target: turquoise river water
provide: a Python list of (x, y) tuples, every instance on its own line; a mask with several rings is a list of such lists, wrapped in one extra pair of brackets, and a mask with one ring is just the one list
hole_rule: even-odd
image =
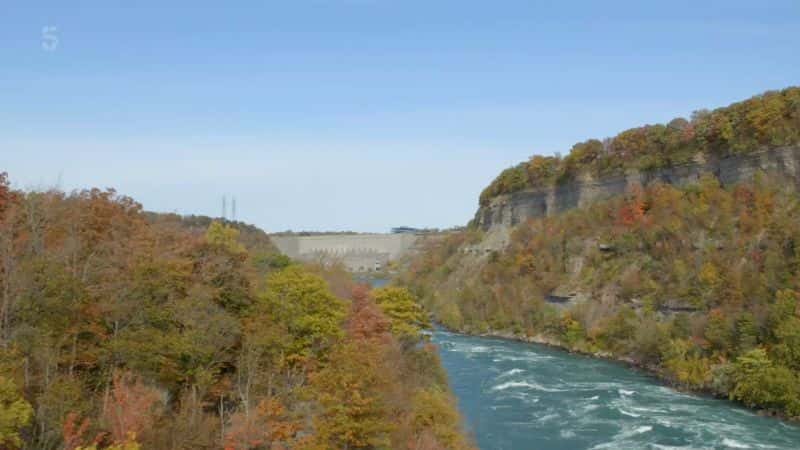
[(652, 377), (617, 363), (571, 354), (539, 345), (492, 338), (466, 336), (442, 331), (434, 331), (432, 340), (439, 345), (442, 360), (468, 428), (482, 450), (633, 449), (800, 449), (800, 427), (777, 419), (759, 416), (731, 402), (677, 392), (661, 384)]

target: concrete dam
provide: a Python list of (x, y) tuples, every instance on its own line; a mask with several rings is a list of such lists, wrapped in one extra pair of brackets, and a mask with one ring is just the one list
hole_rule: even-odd
[(340, 262), (353, 272), (369, 272), (383, 269), (391, 261), (397, 260), (413, 248), (419, 237), (417, 233), (400, 233), (382, 234), (326, 234), (305, 236), (295, 235), (271, 235), (271, 239), (282, 253), (294, 259), (325, 264)]

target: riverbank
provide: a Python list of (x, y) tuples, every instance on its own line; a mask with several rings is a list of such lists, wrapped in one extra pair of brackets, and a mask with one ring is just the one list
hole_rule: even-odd
[(666, 376), (661, 368), (655, 365), (642, 363), (630, 357), (618, 355), (605, 351), (597, 351), (593, 352), (571, 347), (556, 339), (541, 334), (530, 336), (517, 334), (510, 331), (498, 330), (491, 330), (480, 333), (473, 333), (463, 330), (453, 330), (436, 321), (437, 326), (450, 332), (467, 336), (495, 338), (517, 342), (540, 345), (563, 352), (622, 364), (629, 368), (643, 373), (657, 380), (665, 386), (678, 392), (691, 394), (714, 399), (729, 401), (750, 411), (757, 415), (777, 419), (790, 424), (800, 424), (800, 417), (791, 417), (777, 410), (754, 408), (735, 400), (730, 399), (728, 395), (708, 389), (698, 389), (682, 385)]
[(474, 434), (481, 450), (501, 450), (534, 448), (540, 450), (593, 449), (700, 448), (706, 449), (759, 448), (795, 450), (800, 439), (800, 427), (757, 415), (736, 403), (705, 396), (692, 395), (669, 388), (656, 377), (611, 360), (590, 357), (556, 347), (505, 337), (469, 335), (437, 329), (430, 338), (438, 346), (441, 360), (469, 431)]

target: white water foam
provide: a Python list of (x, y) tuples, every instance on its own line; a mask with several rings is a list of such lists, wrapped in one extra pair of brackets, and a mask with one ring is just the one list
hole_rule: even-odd
[(645, 413), (665, 413), (664, 409), (646, 407), (638, 406), (631, 406), (630, 409), (631, 409), (638, 412)]
[(565, 392), (564, 389), (551, 388), (543, 386), (539, 384), (525, 381), (510, 381), (495, 386), (490, 389), (496, 391), (500, 391), (505, 390), (511, 388), (516, 388), (520, 387), (527, 388), (539, 391), (548, 392)]
[(465, 353), (486, 353), (492, 350), (492, 349), (486, 346), (474, 345), (454, 345), (453, 349), (460, 352)]
[(548, 414), (541, 417), (537, 418), (537, 421), (540, 422), (545, 422), (561, 417), (557, 414)]
[[(491, 416), (503, 421), (496, 433), (528, 427), (539, 429), (536, 435), (508, 435), (503, 448), (537, 448), (527, 443), (548, 441), (538, 448), (548, 448), (549, 442), (557, 446), (560, 438), (564, 440), (562, 447), (568, 448), (580, 439), (582, 443), (571, 448), (595, 448), (609, 450), (638, 450), (649, 449), (680, 450), (704, 448), (757, 450), (763, 449), (800, 450), (800, 437), (794, 426), (777, 421), (771, 425), (748, 410), (734, 408), (726, 409), (723, 402), (685, 394), (636, 376), (620, 375), (618, 368), (604, 370), (605, 364), (597, 363), (597, 375), (589, 367), (595, 366), (535, 352), (506, 348), (501, 344), (473, 339), (453, 345), (442, 344), (444, 358), (457, 358), (456, 363), (465, 360), (464, 369), (457, 365), (454, 371), (467, 370), (470, 375), (482, 369), (482, 377), (476, 377), (462, 387), (468, 395), (485, 397), (478, 407), (489, 411), (488, 415), (479, 411), (478, 417), (484, 420)], [(485, 436), (496, 438), (499, 434), (482, 430)], [(552, 359), (542, 364), (537, 362), (543, 359)], [(550, 392), (568, 392), (564, 396)]]
[(639, 414), (632, 413), (624, 410), (620, 408), (618, 408), (618, 410), (621, 414), (636, 418), (641, 417), (641, 415)]
[(511, 355), (505, 353), (501, 353), (496, 355), (493, 359), (494, 362), (509, 361), (520, 362), (518, 361), (533, 362), (538, 362), (555, 359), (554, 357), (546, 355), (542, 355), (533, 353), (528, 353), (523, 356), (519, 356)]
[(615, 436), (611, 441), (595, 445), (590, 449), (611, 449), (615, 450), (626, 449), (643, 449), (642, 444), (631, 439), (635, 436), (652, 431), (652, 426), (647, 425), (643, 425), (635, 428), (624, 427), (622, 431)]
[(498, 375), (498, 378), (502, 378), (505, 377), (510, 376), (524, 372), (524, 370), (517, 368), (515, 368)]
[(753, 448), (749, 445), (729, 438), (724, 438), (722, 441), (722, 445), (723, 445), (729, 448), (744, 449)]

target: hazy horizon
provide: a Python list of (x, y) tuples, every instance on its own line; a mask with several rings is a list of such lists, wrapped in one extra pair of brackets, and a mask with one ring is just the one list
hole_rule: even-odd
[(64, 190), (110, 186), (142, 203), (146, 210), (220, 216), (222, 195), (237, 198), (237, 218), (272, 232), (338, 230), (384, 232), (397, 225), (443, 228), (467, 224), (476, 210), (478, 193), (503, 169), (537, 154), (567, 153), (574, 142), (611, 136), (626, 128), (688, 116), (693, 110), (723, 106), (762, 92), (800, 83), (800, 66), (792, 56), (800, 46), (800, 4), (795, 1), (676, 3), (667, 4), (511, 1), (499, 3), (354, 0), (319, 0), (294, 2), (243, 2), (236, 8), (201, 2), (140, 2), (134, 7), (95, 1), (73, 3), (39, 2), (4, 5), (0, 51), (5, 70), (0, 79), (3, 151), (0, 155), (0, 171), (7, 171), (15, 188), (46, 188), (59, 184)]

